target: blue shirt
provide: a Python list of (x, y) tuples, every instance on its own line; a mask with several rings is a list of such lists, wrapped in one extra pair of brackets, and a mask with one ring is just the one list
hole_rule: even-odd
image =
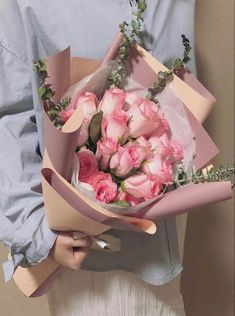
[[(43, 198), (40, 187), (40, 173), (42, 161), (39, 148), (43, 153), (42, 122), (42, 110), (37, 91), (38, 87), (38, 80), (36, 74), (32, 70), (32, 59), (46, 57), (62, 50), (67, 46), (71, 46), (73, 56), (101, 59), (112, 41), (118, 30), (119, 23), (125, 20), (129, 22), (132, 18), (132, 13), (136, 8), (136, 1), (120, 0), (47, 0), (43, 1), (21, 0), (1, 0), (0, 7), (0, 149), (0, 238), (11, 251), (12, 259), (4, 264), (6, 279), (10, 278), (17, 265), (27, 266), (36, 264), (47, 257), (57, 235), (49, 229), (44, 215), (43, 204)], [(164, 284), (170, 280), (182, 270), (179, 259), (177, 235), (174, 217), (158, 221), (158, 231), (153, 237), (142, 234), (112, 230), (113, 234), (121, 239), (122, 252), (118, 253), (107, 253), (91, 251), (82, 268), (99, 271), (122, 269), (136, 273), (147, 282), (154, 284)], [(145, 36), (145, 44), (148, 50), (163, 63), (167, 64), (174, 58), (182, 56), (181, 34), (186, 34), (194, 48), (194, 0), (147, 0), (147, 9), (144, 20), (143, 32), (152, 36)], [(192, 55), (191, 70), (195, 71), (194, 55)]]

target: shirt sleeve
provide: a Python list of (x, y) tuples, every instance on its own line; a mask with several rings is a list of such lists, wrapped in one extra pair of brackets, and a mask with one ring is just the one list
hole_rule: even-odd
[(9, 261), (3, 264), (6, 280), (10, 279), (17, 266), (28, 266), (36, 264), (46, 258), (57, 236), (54, 232), (49, 229), (44, 213), (44, 209), (43, 196), (41, 192), (41, 186), (40, 173), (42, 164), (42, 160), (38, 148), (38, 134), (36, 126), (31, 93), (31, 87), (27, 62), (13, 51), (0, 43), (0, 62), (1, 66), (0, 81), (0, 224), (0, 239), (10, 250), (11, 255)]

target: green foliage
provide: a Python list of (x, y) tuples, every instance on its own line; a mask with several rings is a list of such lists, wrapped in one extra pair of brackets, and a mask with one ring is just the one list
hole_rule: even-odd
[(46, 83), (46, 80), (49, 78), (47, 72), (47, 66), (45, 60), (38, 59), (33, 61), (33, 69), (38, 75), (40, 82), (40, 86), (38, 89), (38, 93), (40, 98), (44, 105), (47, 110), (47, 113), (51, 120), (57, 128), (61, 129), (64, 124), (63, 120), (61, 119), (60, 114), (61, 111), (66, 109), (70, 103), (71, 102), (71, 98), (66, 98), (62, 100), (57, 104), (53, 103), (51, 99), (55, 94), (55, 93), (56, 92), (51, 89), (51, 84)]
[(121, 181), (120, 186), (121, 190), (124, 192), (125, 192), (125, 188), (124, 181)]
[[(122, 39), (119, 48), (118, 54), (116, 59), (117, 63), (116, 67), (113, 70), (109, 79), (110, 80), (110, 84), (120, 88), (122, 87), (123, 81), (126, 75), (125, 65), (129, 55), (130, 50), (132, 46), (139, 42), (141, 26), (143, 21), (144, 13), (146, 9), (147, 5), (146, 6), (146, 1), (138, 1), (138, 11), (133, 14), (134, 18), (132, 20), (130, 25), (125, 21), (119, 25), (120, 32), (122, 33)], [(131, 30), (128, 29), (129, 26), (131, 26)]]
[(190, 42), (188, 38), (187, 39), (185, 35), (181, 35), (182, 39), (182, 43), (184, 47), (184, 51), (182, 60), (179, 58), (175, 59), (170, 70), (164, 72), (160, 71), (157, 76), (157, 78), (153, 85), (153, 87), (148, 89), (148, 93), (147, 98), (156, 103), (157, 103), (157, 99), (156, 98), (157, 94), (158, 94), (163, 91), (167, 84), (172, 81), (174, 77), (173, 75), (183, 69), (187, 63), (191, 60), (189, 56), (191, 49)]
[(106, 171), (106, 172), (110, 173), (111, 177), (112, 177), (112, 181), (116, 183), (120, 187), (123, 192), (125, 192), (125, 188), (124, 181), (130, 177), (134, 175), (136, 175), (140, 173), (139, 169), (137, 168), (133, 168), (127, 175), (123, 176), (117, 176), (115, 173), (116, 171), (117, 170), (108, 168)]
[(90, 142), (95, 145), (97, 143), (101, 136), (101, 126), (103, 117), (103, 113), (104, 112), (100, 111), (92, 117), (89, 127), (89, 136)]
[(227, 165), (227, 166), (220, 165), (218, 168), (213, 167), (207, 170), (200, 170), (196, 172), (196, 173), (192, 175), (192, 182), (195, 183), (211, 182), (226, 181), (231, 181), (231, 180), (235, 173), (235, 167), (231, 165)]
[(39, 87), (38, 92), (40, 97), (42, 101), (50, 101), (50, 100), (55, 94), (55, 93), (50, 87), (52, 86), (49, 84), (43, 84)]
[(166, 71), (164, 72), (160, 71), (157, 76), (157, 80), (154, 82), (153, 87), (148, 89), (148, 93), (147, 98), (156, 103), (158, 102), (156, 98), (156, 95), (163, 91), (167, 84), (173, 80), (173, 71)]
[(172, 68), (173, 72), (176, 72), (180, 70), (185, 67), (185, 66), (191, 59), (189, 55), (191, 50), (191, 47), (189, 39), (183, 34), (181, 35), (182, 39), (182, 43), (184, 47), (184, 50), (183, 57), (184, 58), (180, 59), (179, 58), (174, 61), (173, 64)]
[(60, 110), (62, 110), (60, 109), (64, 110), (68, 107), (71, 102), (71, 97), (66, 97), (60, 101), (57, 106), (59, 111)]
[(176, 186), (181, 186), (190, 183), (194, 183), (194, 184), (210, 182), (227, 181), (231, 181), (234, 176), (235, 172), (235, 166), (233, 165), (229, 165), (225, 166), (221, 165), (218, 167), (213, 167), (209, 169), (201, 169), (193, 173), (191, 177), (188, 177), (187, 175), (182, 168), (179, 168), (176, 173), (175, 176), (174, 182)]
[(46, 78), (48, 77), (47, 74), (47, 70), (46, 72), (47, 67), (46, 62), (45, 60), (37, 59), (39, 60), (34, 60), (33, 63), (33, 70), (38, 73), (39, 78), (41, 82), (41, 84), (45, 82)]
[(111, 204), (123, 207), (130, 207), (130, 204), (124, 200), (119, 200), (121, 201), (114, 202)]

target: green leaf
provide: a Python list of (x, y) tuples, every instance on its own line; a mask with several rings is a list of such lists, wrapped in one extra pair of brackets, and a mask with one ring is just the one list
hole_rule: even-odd
[(186, 64), (192, 59), (188, 56), (185, 56), (183, 60), (184, 64)]
[(71, 97), (66, 97), (60, 101), (59, 104), (59, 105), (63, 110), (67, 108), (71, 102)]
[(138, 12), (133, 12), (133, 16), (134, 18), (131, 22), (131, 29), (128, 29), (129, 24), (125, 21), (119, 25), (120, 32), (122, 33), (122, 37), (121, 42), (119, 46), (119, 50), (116, 59), (119, 65), (115, 67), (110, 77), (109, 78), (110, 84), (120, 88), (122, 87), (122, 83), (125, 78), (126, 74), (125, 68), (125, 64), (129, 55), (130, 50), (133, 44), (137, 44), (138, 40), (140, 40), (140, 33), (141, 25), (143, 21), (143, 14), (147, 6), (146, 4), (146, 0), (141, 0), (143, 1), (138, 2)]
[(123, 200), (121, 200), (117, 202), (113, 202), (112, 204), (123, 207), (130, 207), (129, 203)]
[(163, 80), (165, 77), (166, 72), (160, 71), (158, 73), (158, 78), (161, 80)]
[(101, 127), (103, 115), (103, 113), (104, 112), (100, 111), (92, 117), (89, 128), (89, 135), (90, 139), (94, 145), (95, 144), (96, 144), (99, 139), (100, 139), (101, 135)]
[(139, 25), (137, 21), (136, 20), (132, 20), (131, 23), (133, 30), (136, 31), (137, 30)]
[(175, 68), (178, 69), (182, 67), (182, 61), (178, 58), (174, 61), (173, 66), (174, 70)]
[(124, 192), (125, 192), (125, 188), (124, 181), (121, 181), (120, 186), (121, 190)]
[(143, 13), (146, 9), (147, 5), (145, 1), (141, 1), (138, 3), (138, 7)]
[(126, 142), (126, 135), (125, 134), (120, 137), (118, 137), (118, 145), (119, 143), (122, 147)]
[(38, 90), (38, 91), (40, 98), (44, 98), (43, 97), (46, 92), (46, 87), (44, 86), (40, 86)]
[(38, 74), (40, 79), (42, 83), (44, 83), (46, 79), (47, 77), (48, 79), (47, 71), (43, 71), (39, 73)]
[(46, 71), (47, 67), (46, 62), (46, 60), (37, 59), (39, 60), (34, 60), (33, 63), (33, 70), (37, 72), (41, 72)]
[(49, 100), (48, 99), (52, 98), (55, 94), (55, 92), (50, 89), (48, 91), (47, 89), (45, 96), (44, 95), (45, 99)]
[(47, 67), (46, 60), (39, 60), (40, 68), (40, 72), (46, 71), (47, 69)]

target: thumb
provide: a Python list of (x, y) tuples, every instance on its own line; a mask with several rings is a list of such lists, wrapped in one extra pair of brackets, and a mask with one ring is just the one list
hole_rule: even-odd
[(82, 248), (80, 249), (75, 249), (74, 252), (73, 257), (74, 255), (74, 262), (73, 266), (75, 270), (79, 269), (82, 263), (86, 258), (88, 255), (90, 248)]
[(71, 241), (71, 246), (75, 248), (81, 248), (79, 247), (83, 248), (86, 247), (84, 248), (88, 247), (89, 248), (92, 244), (92, 240), (88, 237), (82, 237), (84, 238), (76, 239), (74, 240), (73, 238)]

